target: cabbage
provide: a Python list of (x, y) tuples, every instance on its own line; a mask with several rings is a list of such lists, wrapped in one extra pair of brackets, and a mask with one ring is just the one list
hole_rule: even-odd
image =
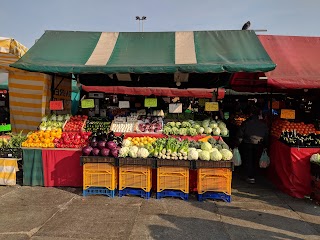
[(193, 148), (191, 149), (189, 149), (188, 152), (188, 160), (198, 160), (199, 154), (197, 150)]
[(201, 160), (205, 160), (209, 161), (210, 159), (210, 152), (205, 150), (204, 150), (199, 153), (199, 157)]
[(222, 153), (222, 160), (231, 160), (233, 156), (232, 152), (231, 151), (226, 149), (221, 149), (223, 150), (220, 150), (221, 155)]
[(191, 127), (191, 123), (184, 121), (183, 123), (182, 121), (181, 127), (184, 128), (190, 128)]
[(209, 127), (213, 129), (219, 126), (218, 125), (215, 121), (213, 123), (212, 121), (209, 125)]
[(180, 128), (179, 131), (179, 135), (186, 136), (187, 134), (187, 128)]
[(212, 132), (214, 134), (212, 135), (219, 136), (220, 135), (220, 131), (221, 132), (219, 127), (215, 128), (214, 128)]
[(220, 134), (222, 134), (220, 135), (224, 137), (228, 136), (229, 132), (227, 128), (221, 128), (220, 130), (221, 130)]
[(174, 135), (179, 135), (179, 129), (177, 127), (173, 127), (171, 130), (171, 133)]
[(212, 133), (212, 129), (210, 127), (206, 127), (204, 130), (205, 134), (211, 134)]
[(196, 149), (198, 153), (202, 152), (202, 150), (200, 149)]
[(219, 149), (213, 148), (211, 152), (210, 153), (210, 160), (215, 161), (220, 161), (222, 158), (222, 154), (217, 150)]
[(140, 148), (137, 153), (137, 157), (142, 158), (147, 158), (149, 155), (149, 151), (145, 148)]
[(180, 122), (176, 122), (175, 125), (178, 129), (179, 128), (181, 127), (181, 123)]
[(210, 120), (204, 120), (202, 123), (202, 127), (205, 128), (209, 126)]
[(210, 143), (206, 142), (205, 142), (201, 144), (201, 149), (203, 150), (210, 151), (212, 149), (212, 145)]
[(137, 153), (139, 149), (138, 148), (137, 146), (131, 146), (129, 149), (129, 153), (128, 153), (130, 157), (135, 158), (137, 157)]
[(163, 133), (167, 135), (169, 135), (173, 133), (172, 130), (172, 128), (168, 126), (165, 126), (163, 130)]
[(219, 122), (218, 125), (219, 128), (226, 128), (226, 124), (223, 122)]
[(313, 154), (310, 159), (311, 162), (320, 163), (320, 155), (318, 152), (317, 154)]
[(204, 130), (204, 129), (205, 128), (201, 127), (197, 129), (198, 134), (203, 134)]
[(196, 124), (192, 127), (196, 129), (197, 129), (201, 127), (199, 124)]
[(131, 141), (127, 139), (124, 139), (122, 143), (122, 146), (127, 147), (129, 147), (131, 145)]
[(197, 130), (194, 128), (189, 128), (188, 131), (188, 135), (192, 136), (196, 136), (197, 134)]

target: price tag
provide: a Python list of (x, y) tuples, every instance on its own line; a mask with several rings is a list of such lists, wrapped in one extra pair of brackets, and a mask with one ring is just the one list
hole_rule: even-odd
[(144, 103), (145, 107), (157, 107), (157, 98), (145, 98), (145, 99)]
[(81, 101), (81, 107), (84, 108), (94, 108), (94, 99), (85, 99)]
[(174, 104), (169, 104), (169, 113), (182, 113), (182, 103), (172, 103)]
[(224, 112), (224, 119), (228, 120), (229, 118), (229, 112)]
[(210, 99), (200, 98), (199, 101), (199, 106), (203, 107), (204, 105), (205, 107), (205, 103), (210, 101), (208, 100)]
[(50, 110), (63, 110), (63, 101), (50, 101)]
[(295, 110), (287, 109), (282, 109), (281, 111), (280, 118), (285, 119), (295, 119)]
[(218, 102), (206, 102), (205, 105), (205, 111), (219, 111), (219, 106)]
[(130, 108), (130, 102), (128, 101), (119, 101), (119, 108)]

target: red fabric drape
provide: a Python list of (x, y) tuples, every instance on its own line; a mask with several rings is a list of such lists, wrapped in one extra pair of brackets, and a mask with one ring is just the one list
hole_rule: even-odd
[(62, 186), (77, 187), (82, 187), (83, 183), (83, 170), (81, 165), (80, 167), (80, 157), (83, 153), (79, 150), (49, 150), (43, 149), (42, 152), (43, 169), (44, 175), (44, 186), (49, 187), (58, 187)]
[(271, 181), (282, 191), (286, 193), (291, 196), (298, 198), (302, 198), (311, 194), (311, 180), (310, 163), (310, 159), (311, 155), (315, 153), (320, 152), (320, 148), (296, 148), (290, 147), (283, 143), (277, 140), (273, 140), (270, 149), (270, 157), (271, 163), (268, 171), (268, 175)]

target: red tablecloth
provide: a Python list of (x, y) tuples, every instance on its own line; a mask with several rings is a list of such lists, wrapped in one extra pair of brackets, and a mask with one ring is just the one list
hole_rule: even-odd
[(80, 166), (80, 157), (82, 154), (80, 150), (71, 149), (65, 150), (61, 150), (57, 149), (55, 150), (51, 150), (43, 149), (42, 152), (43, 169), (44, 179), (44, 186), (49, 187), (69, 186), (70, 187), (82, 187), (83, 183), (83, 177), (82, 166)]
[(268, 175), (271, 181), (281, 190), (291, 196), (299, 198), (310, 195), (311, 191), (311, 182), (310, 163), (310, 159), (311, 155), (320, 151), (320, 148), (298, 148), (290, 147), (283, 143), (277, 140), (273, 140), (270, 149), (270, 157), (271, 163), (268, 171)]

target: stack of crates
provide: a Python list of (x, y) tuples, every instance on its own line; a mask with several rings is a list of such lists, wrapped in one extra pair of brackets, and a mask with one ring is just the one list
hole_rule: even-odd
[(116, 167), (109, 163), (85, 163), (83, 166), (83, 196), (94, 195), (105, 195), (110, 197), (114, 197), (117, 186), (117, 167)]
[(119, 169), (119, 197), (121, 197), (125, 195), (133, 195), (140, 196), (146, 199), (149, 199), (151, 194), (152, 180), (152, 170), (151, 166), (131, 165), (125, 165), (121, 166), (120, 164)]
[(206, 168), (197, 168), (197, 181), (198, 201), (202, 201), (206, 199), (220, 199), (227, 202), (231, 202), (231, 190), (232, 174), (232, 170), (233, 164), (231, 163), (229, 164), (216, 162), (216, 166), (217, 165), (221, 164), (225, 166), (221, 167), (218, 166)]
[(163, 166), (157, 168), (157, 196), (156, 194), (157, 199), (159, 199), (163, 197), (179, 197), (185, 200), (188, 200), (189, 192), (189, 167), (179, 167)]

